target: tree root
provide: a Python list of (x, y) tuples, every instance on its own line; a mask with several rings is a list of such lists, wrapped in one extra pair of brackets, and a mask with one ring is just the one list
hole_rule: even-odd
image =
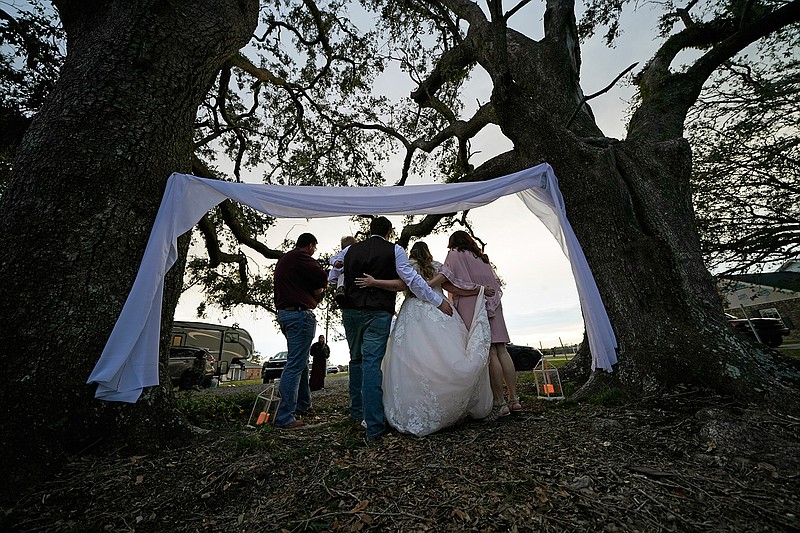
[(609, 373), (602, 370), (596, 370), (591, 372), (587, 381), (576, 391), (568, 398), (571, 400), (580, 401), (595, 397), (611, 390), (623, 390), (615, 374)]

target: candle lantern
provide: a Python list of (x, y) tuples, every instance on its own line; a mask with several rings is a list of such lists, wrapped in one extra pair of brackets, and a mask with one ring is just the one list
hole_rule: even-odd
[(543, 358), (542, 357), (533, 370), (537, 394), (537, 399), (550, 400), (560, 400), (564, 399), (563, 390), (557, 368)]
[(252, 428), (258, 428), (264, 426), (274, 419), (280, 400), (278, 389), (276, 384), (271, 384), (257, 395), (248, 422), (247, 427)]

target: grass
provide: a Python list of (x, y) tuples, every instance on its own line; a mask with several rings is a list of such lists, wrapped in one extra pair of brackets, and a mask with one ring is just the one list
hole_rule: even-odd
[(559, 357), (557, 358), (546, 358), (547, 363), (557, 368), (563, 367), (564, 366), (571, 361), (569, 359), (566, 360), (560, 357)]
[(592, 404), (609, 407), (616, 406), (621, 406), (627, 404), (630, 400), (630, 398), (624, 390), (616, 388), (608, 388), (589, 398), (588, 402)]
[(262, 382), (261, 378), (258, 379), (230, 381), (221, 382), (219, 386), (222, 387), (240, 386), (249, 385), (253, 385), (258, 384)]
[[(228, 387), (243, 386), (260, 384), (262, 381), (260, 377), (256, 379), (247, 380), (229, 381), (221, 382), (219, 386), (222, 387)], [(327, 374), (328, 377), (333, 376), (338, 376), (347, 375), (349, 372), (339, 372), (335, 374)]]
[(200, 394), (176, 394), (177, 405), (186, 415), (189, 422), (198, 427), (206, 429), (237, 429), (245, 426), (256, 398), (256, 393), (251, 391), (242, 391), (242, 394), (226, 395)]
[(778, 348), (778, 350), (791, 357), (796, 359), (800, 359), (800, 349), (786, 349)]

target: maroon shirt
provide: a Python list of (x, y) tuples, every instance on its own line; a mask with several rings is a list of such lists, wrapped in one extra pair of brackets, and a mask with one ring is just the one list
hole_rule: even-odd
[(301, 249), (296, 248), (283, 256), (276, 265), (274, 276), (274, 302), (277, 310), (293, 307), (301, 307), (309, 309), (315, 308), (317, 303), (313, 296), (315, 290), (326, 287), (327, 283), (327, 274), (315, 259)]

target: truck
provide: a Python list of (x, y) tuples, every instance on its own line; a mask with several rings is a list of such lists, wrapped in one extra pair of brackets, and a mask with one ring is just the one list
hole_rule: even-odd
[(253, 341), (250, 334), (236, 324), (229, 326), (209, 323), (188, 321), (173, 321), (171, 340), (171, 347), (193, 347), (206, 349), (215, 359), (215, 376), (221, 376), (227, 374), (231, 365), (235, 365), (250, 358), (254, 351)]

